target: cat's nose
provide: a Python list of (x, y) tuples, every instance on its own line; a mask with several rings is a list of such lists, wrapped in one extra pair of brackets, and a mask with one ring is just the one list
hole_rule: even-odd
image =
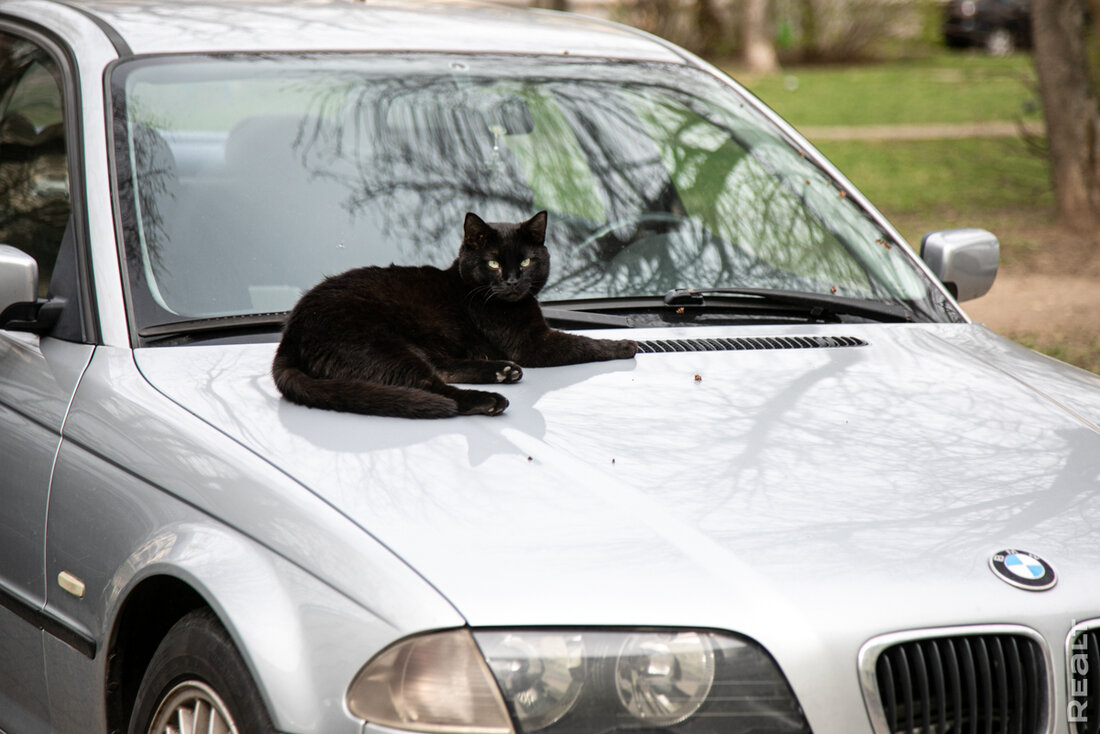
[(508, 300), (516, 300), (524, 294), (524, 290), (520, 285), (518, 280), (506, 280), (503, 283), (498, 293), (504, 298)]

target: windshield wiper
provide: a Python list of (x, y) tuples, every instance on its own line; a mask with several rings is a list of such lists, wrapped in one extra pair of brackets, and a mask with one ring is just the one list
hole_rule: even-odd
[(810, 292), (740, 287), (714, 287), (716, 288), (675, 289), (665, 292), (663, 302), (670, 307), (686, 307), (703, 308), (707, 306), (706, 296), (717, 296), (720, 304), (726, 306), (732, 302), (741, 303), (747, 306), (776, 304), (789, 305), (804, 308), (811, 317), (817, 318), (847, 315), (882, 322), (913, 322), (913, 311), (902, 304), (878, 302)]
[[(555, 306), (541, 306), (542, 314), (547, 320), (563, 326), (574, 325), (582, 328), (602, 326), (622, 328), (633, 328), (639, 325), (633, 316), (604, 313), (594, 310), (585, 310), (586, 306), (563, 307)], [(607, 308), (606, 302), (601, 302), (598, 306), (592, 304), (591, 308)], [(623, 307), (618, 305), (610, 306), (617, 309)]]
[(289, 312), (269, 312), (271, 313), (247, 314), (191, 319), (164, 323), (148, 326), (139, 330), (138, 335), (147, 342), (156, 342), (169, 339), (192, 338), (204, 338), (233, 335), (243, 333), (267, 332), (281, 330)]
[[(814, 319), (831, 318), (846, 315), (882, 322), (913, 322), (913, 312), (903, 305), (860, 300), (809, 292), (751, 288), (722, 287), (694, 289), (672, 289), (662, 296), (597, 299), (568, 302), (552, 302), (542, 306), (543, 315), (549, 321), (562, 326), (629, 328), (658, 325), (647, 319), (634, 317), (630, 312), (643, 313), (669, 309), (679, 314), (686, 309), (699, 313), (709, 309), (750, 311), (769, 306), (792, 306)], [(148, 326), (139, 330), (138, 335), (148, 343), (213, 338), (282, 330), (288, 311), (254, 314), (245, 314), (182, 320)], [(715, 297), (708, 303), (705, 296)]]
[(692, 322), (716, 323), (717, 319), (729, 324), (729, 319), (757, 321), (761, 319), (839, 321), (843, 315), (878, 322), (910, 322), (916, 320), (913, 312), (903, 304), (871, 301), (810, 292), (756, 288), (727, 287), (723, 288), (673, 289), (660, 296), (627, 297), (549, 302), (541, 307), (547, 320), (564, 327), (589, 328), (601, 326), (623, 328), (680, 325)]

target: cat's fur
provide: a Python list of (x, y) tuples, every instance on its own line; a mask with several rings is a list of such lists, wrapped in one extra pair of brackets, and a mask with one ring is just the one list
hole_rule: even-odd
[(522, 378), (522, 367), (540, 367), (633, 357), (638, 347), (634, 341), (594, 339), (550, 329), (535, 298), (549, 278), (549, 253), (544, 244), (547, 215), (542, 211), (524, 223), (486, 223), (473, 213), (466, 215), (463, 241), (457, 258), (449, 268), (388, 266), (358, 268), (326, 279), (305, 294), (290, 313), (273, 363), (272, 374), (281, 393), (293, 402), (312, 407), (368, 414), (409, 417), (444, 417), (467, 414), (500, 415), (509, 402), (499, 393), (453, 387), (450, 383), (512, 383)]

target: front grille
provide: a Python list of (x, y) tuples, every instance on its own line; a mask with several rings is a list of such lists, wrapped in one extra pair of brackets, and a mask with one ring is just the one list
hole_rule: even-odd
[(1074, 734), (1100, 734), (1100, 621), (1095, 621), (1088, 624), (1078, 626), (1071, 634), (1067, 650), (1067, 663), (1069, 675), (1069, 692), (1068, 717), (1071, 729)]
[(1043, 651), (1035, 640), (1021, 634), (1001, 633), (938, 637), (899, 642), (882, 649), (873, 667), (879, 699), (878, 734), (960, 734), (971, 732), (990, 734), (1038, 734), (1045, 730), (1048, 704), (1047, 679)]
[(866, 346), (867, 342), (859, 338), (850, 336), (768, 336), (762, 337), (706, 338), (655, 340), (638, 341), (638, 353), (696, 352), (701, 351), (781, 350), (796, 349), (815, 349)]

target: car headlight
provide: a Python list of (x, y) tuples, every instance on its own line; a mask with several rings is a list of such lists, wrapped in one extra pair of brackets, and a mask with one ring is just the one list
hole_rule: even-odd
[(557, 722), (574, 707), (585, 685), (585, 649), (583, 637), (580, 633), (486, 632), (476, 635), (504, 697), (511, 705), (511, 710), (525, 731), (536, 731)]
[(384, 650), (369, 662), (357, 676), (347, 694), (348, 709), (354, 714), (370, 722), (395, 728), (443, 734), (512, 734), (513, 730), (510, 717), (502, 702), (496, 684), (468, 630), (462, 629), (407, 638)]
[(454, 630), (407, 638), (384, 651), (364, 667), (348, 691), (349, 710), (367, 721), (395, 728), (441, 734), (606, 734), (617, 731), (663, 731), (672, 734), (716, 734), (809, 732), (808, 726), (789, 686), (771, 657), (754, 642), (733, 635), (687, 630), (599, 631), (557, 630)]
[(625, 709), (639, 720), (658, 726), (666, 726), (681, 722), (698, 711), (706, 699), (714, 681), (715, 673), (714, 654), (707, 636), (695, 632), (651, 633), (633, 634), (625, 640), (615, 663), (615, 685), (620, 701)]

